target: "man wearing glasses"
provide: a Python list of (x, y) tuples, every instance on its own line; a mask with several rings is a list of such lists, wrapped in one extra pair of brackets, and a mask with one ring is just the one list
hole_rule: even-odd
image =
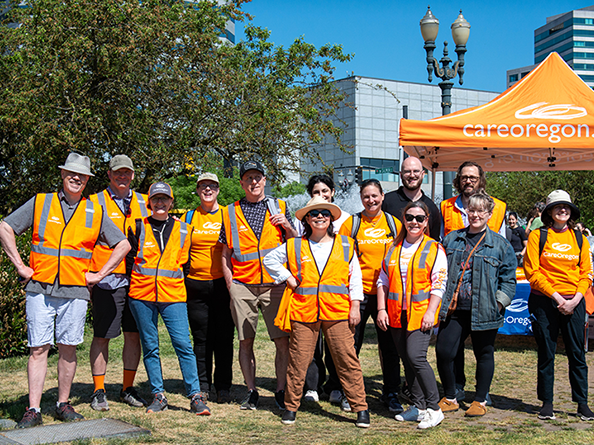
[(223, 273), (231, 298), (231, 310), (240, 341), (239, 362), (249, 392), (239, 408), (247, 410), (256, 410), (259, 396), (255, 386), (256, 366), (253, 346), (257, 325), (259, 307), (262, 312), (270, 338), (274, 341), (276, 348), (275, 368), (277, 380), (275, 400), (280, 409), (284, 411), (284, 392), (288, 359), (288, 335), (273, 324), (286, 284), (276, 284), (263, 265), (264, 256), (269, 252), (297, 234), (284, 201), (265, 196), (266, 178), (264, 168), (259, 161), (247, 161), (240, 166), (240, 183), (247, 196), (225, 208), (219, 241), (223, 244)]
[(421, 188), (425, 174), (421, 161), (417, 157), (409, 156), (401, 163), (400, 176), (402, 184), (399, 188), (386, 194), (382, 206), (383, 211), (391, 214), (396, 217), (404, 224), (402, 212), (409, 202), (415, 202), (420, 200), (426, 204), (430, 212), (429, 225), (430, 235), (434, 240), (439, 240), (441, 225), (441, 216), (438, 208), (430, 198), (426, 196)]

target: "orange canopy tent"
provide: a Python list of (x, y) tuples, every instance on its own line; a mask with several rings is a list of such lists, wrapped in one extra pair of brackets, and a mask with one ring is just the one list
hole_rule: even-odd
[(455, 171), (462, 162), (469, 160), (477, 162), (487, 171), (594, 170), (594, 91), (581, 80), (557, 53), (551, 53), (547, 58), (520, 81), (488, 103), (426, 121), (400, 119), (400, 144), (408, 154), (420, 158), (424, 166), (430, 170)]

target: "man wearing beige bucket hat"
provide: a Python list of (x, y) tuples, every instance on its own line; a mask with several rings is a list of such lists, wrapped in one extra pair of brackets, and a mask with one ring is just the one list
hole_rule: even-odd
[[(69, 396), (76, 369), (76, 346), (82, 342), (88, 302), (91, 288), (111, 272), (121, 261), (129, 250), (130, 246), (124, 235), (103, 212), (102, 208), (81, 196), (90, 176), (94, 176), (90, 170), (90, 158), (71, 152), (64, 164), (60, 166), (63, 188), (59, 193), (38, 194), (3, 220), (0, 224), (0, 240), (5, 251), (25, 284), (29, 355), (28, 370), (29, 407), (18, 425), (19, 429), (42, 424), (41, 401), (47, 366), (48, 355), (51, 345), (56, 344), (59, 352), (58, 363), (58, 399), (55, 411), (57, 419), (69, 421), (82, 419), (69, 402)], [(95, 273), (90, 272), (91, 257), (98, 239), (114, 250), (103, 267)], [(30, 266), (25, 265), (16, 247), (15, 235), (21, 235), (31, 227), (33, 231), (30, 261)]]

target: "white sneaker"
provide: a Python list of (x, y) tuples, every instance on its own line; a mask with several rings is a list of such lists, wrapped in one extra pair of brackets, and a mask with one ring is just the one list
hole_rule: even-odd
[(342, 411), (349, 412), (351, 412), (351, 407), (345, 395), (342, 399), (341, 402), (341, 407)]
[(425, 429), (437, 426), (443, 421), (444, 415), (441, 409), (435, 410), (428, 408), (424, 419), (419, 423), (418, 428), (421, 429)]
[(419, 410), (416, 406), (412, 405), (406, 410), (402, 413), (395, 416), (396, 421), (406, 421), (419, 422), (423, 421), (426, 415), (427, 410)]
[(339, 390), (332, 390), (329, 396), (329, 402), (333, 404), (340, 404), (343, 396), (341, 391)]
[(319, 396), (317, 391), (313, 390), (308, 390), (303, 398), (304, 401), (317, 402), (319, 402)]

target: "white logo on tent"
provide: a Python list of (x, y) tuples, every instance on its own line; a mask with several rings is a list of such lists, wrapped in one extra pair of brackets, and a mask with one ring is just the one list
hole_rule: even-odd
[[(518, 119), (552, 119), (567, 120), (582, 117), (587, 115), (586, 109), (572, 104), (565, 104), (547, 105), (547, 102), (539, 102), (541, 103), (536, 103), (516, 111), (515, 116)], [(531, 113), (525, 114), (530, 111)]]

